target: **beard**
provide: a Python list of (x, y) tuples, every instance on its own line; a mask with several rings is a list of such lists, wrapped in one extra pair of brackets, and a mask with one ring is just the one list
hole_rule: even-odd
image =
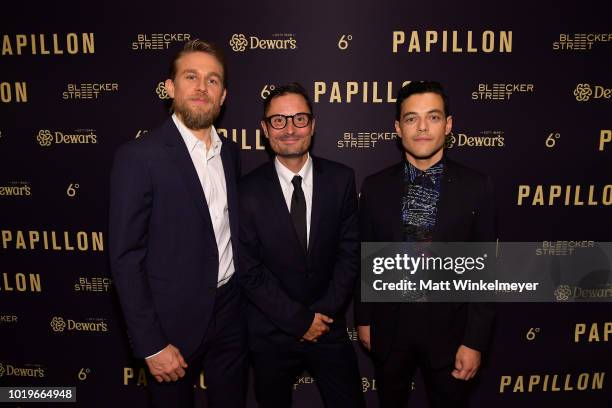
[(206, 129), (212, 126), (212, 125), (219, 115), (221, 108), (221, 106), (211, 101), (210, 97), (206, 97), (211, 104), (209, 108), (195, 109), (190, 108), (185, 101), (173, 101), (173, 108), (187, 128), (194, 130)]

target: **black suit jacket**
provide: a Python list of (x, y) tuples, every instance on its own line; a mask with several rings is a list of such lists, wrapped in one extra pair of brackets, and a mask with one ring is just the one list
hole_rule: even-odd
[[(361, 303), (359, 297), (359, 291), (356, 291), (355, 316), (357, 325), (371, 325), (371, 337), (372, 351), (375, 356), (384, 360), (390, 350), (399, 325), (409, 324), (426, 332), (421, 334), (436, 352), (433, 363), (443, 364), (453, 360), (458, 346), (462, 344), (474, 349), (482, 351), (486, 349), (492, 329), (495, 311), (491, 304), (479, 303), (421, 303), (403, 304), (404, 311), (410, 312), (410, 322), (400, 322), (400, 305), (396, 303)], [(437, 211), (437, 220), (431, 235), (434, 242), (491, 242), (497, 240), (494, 193), (490, 179), (481, 173), (461, 165), (445, 157), (445, 165)], [(363, 182), (360, 198), (359, 215), (361, 242), (403, 242), (402, 229), (401, 199), (404, 189), (404, 161), (368, 177)]]
[(274, 349), (280, 345), (295, 342), (303, 336), (311, 325), (315, 312), (323, 313), (335, 319), (330, 332), (321, 337), (320, 342), (334, 342), (347, 337), (344, 313), (345, 307), (352, 296), (358, 272), (359, 254), (357, 203), (353, 170), (339, 163), (313, 157), (313, 190), (309, 245), (307, 255), (301, 247), (287, 207), (273, 161), (259, 167), (243, 179), (240, 184), (240, 233), (241, 267), (239, 279), (250, 302), (247, 308), (250, 344), (251, 349), (261, 351)]
[[(186, 358), (193, 353), (205, 334), (213, 307), (218, 277), (218, 250), (205, 196), (187, 148), (173, 120), (169, 118), (161, 127), (121, 146), (116, 154), (111, 177), (111, 193), (109, 230), (111, 270), (123, 309), (133, 350), (137, 357), (144, 357), (156, 353), (170, 343), (176, 346)], [(238, 266), (237, 254), (238, 218), (237, 179), (240, 175), (238, 146), (222, 137), (221, 156), (226, 182), (234, 264)]]

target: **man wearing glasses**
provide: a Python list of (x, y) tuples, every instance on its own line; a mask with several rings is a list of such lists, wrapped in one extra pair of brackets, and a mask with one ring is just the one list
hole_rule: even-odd
[(264, 101), (264, 116), (261, 125), (275, 155), (274, 160), (261, 166), (244, 178), (240, 185), (240, 271), (238, 277), (250, 302), (248, 306), (249, 343), (253, 359), (256, 397), (261, 407), (291, 407), (292, 385), (305, 368), (314, 377), (325, 407), (362, 407), (364, 403), (355, 352), (346, 333), (345, 308), (352, 294), (359, 266), (359, 240), (357, 220), (357, 201), (353, 170), (341, 164), (311, 156), (309, 150), (315, 126), (311, 103), (303, 87), (296, 82), (276, 88)]

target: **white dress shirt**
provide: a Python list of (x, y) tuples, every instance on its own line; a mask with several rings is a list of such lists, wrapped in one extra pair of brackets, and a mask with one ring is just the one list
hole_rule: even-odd
[(294, 188), (292, 180), (295, 175), (300, 175), (302, 178), (301, 186), (304, 193), (306, 204), (307, 245), (308, 244), (310, 235), (310, 228), (312, 207), (313, 185), (313, 168), (312, 160), (309, 154), (307, 160), (298, 173), (295, 173), (287, 168), (279, 161), (278, 157), (275, 158), (274, 163), (275, 167), (280, 183), (286, 204), (289, 211), (291, 206), (291, 199), (293, 194)]
[(172, 117), (187, 147), (205, 195), (219, 253), (218, 288), (226, 283), (235, 272), (231, 242), (226, 182), (221, 157), (222, 142), (213, 125), (211, 129), (211, 148), (207, 149), (205, 143), (194, 136), (192, 132), (173, 113)]

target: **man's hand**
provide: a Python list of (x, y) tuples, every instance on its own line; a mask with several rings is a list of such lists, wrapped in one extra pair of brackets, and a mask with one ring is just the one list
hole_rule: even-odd
[(171, 344), (170, 344), (156, 355), (145, 360), (151, 373), (158, 382), (167, 381), (165, 382), (176, 381), (180, 378), (184, 377), (185, 373), (184, 369), (188, 367), (179, 350)]
[(368, 351), (371, 351), (370, 332), (370, 325), (366, 325), (368, 326), (358, 326), (358, 336), (361, 343)]
[(481, 353), (478, 351), (462, 345), (458, 349), (456, 354), (455, 367), (451, 374), (454, 378), (462, 380), (469, 380), (475, 376), (480, 365), (481, 361)]
[(330, 331), (328, 324), (333, 323), (333, 319), (323, 314), (319, 313), (315, 313), (313, 321), (308, 331), (304, 334), (303, 339), (309, 341), (316, 342), (319, 337), (326, 333)]

